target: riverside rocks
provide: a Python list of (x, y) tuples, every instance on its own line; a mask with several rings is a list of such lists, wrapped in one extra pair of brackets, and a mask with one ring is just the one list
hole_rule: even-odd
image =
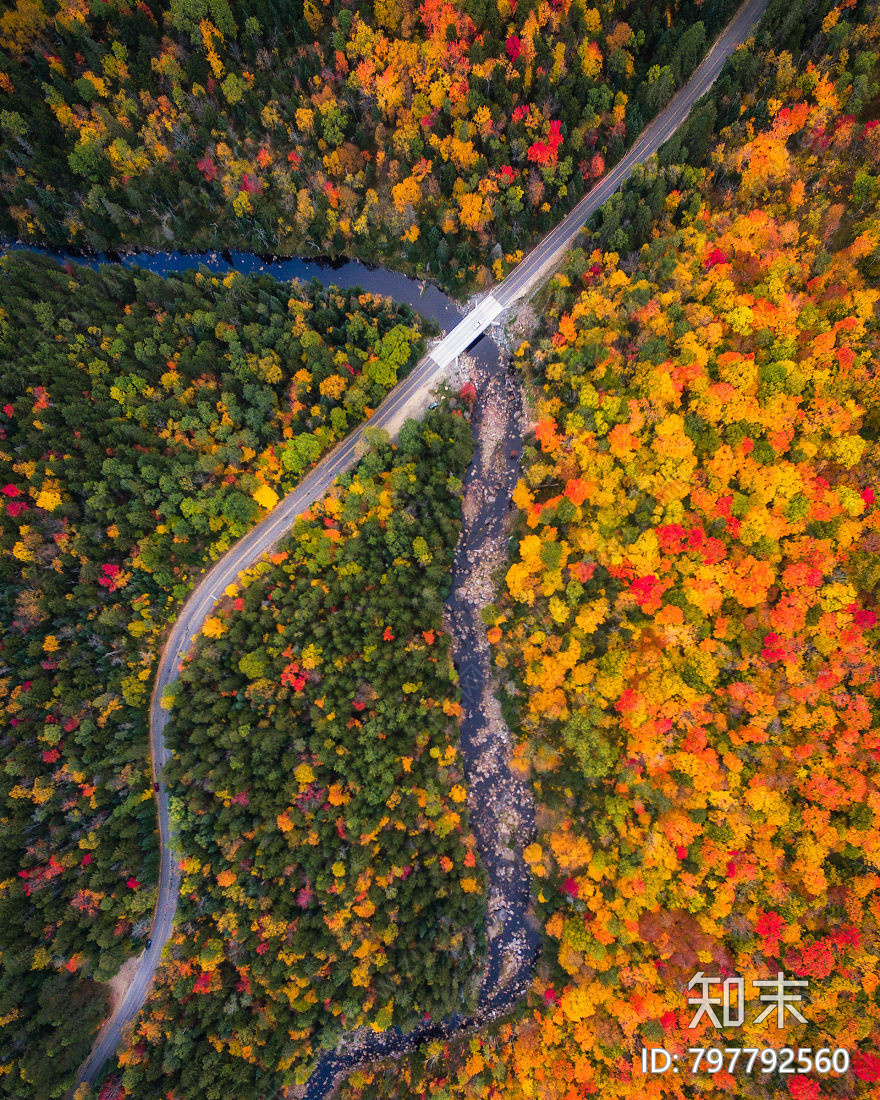
[(458, 386), (469, 380), (477, 388), (471, 418), (477, 448), (464, 482), (463, 519), (443, 625), (452, 637), (453, 660), (459, 675), (462, 711), (460, 738), (468, 795), (469, 818), (488, 877), (487, 914), (487, 958), (481, 982), (478, 1009), (472, 1017), (454, 1016), (443, 1021), (427, 1021), (406, 1035), (395, 1028), (379, 1034), (364, 1028), (347, 1035), (334, 1052), (321, 1057), (307, 1085), (290, 1090), (287, 1097), (305, 1100), (323, 1100), (345, 1075), (360, 1065), (389, 1057), (399, 1058), (421, 1042), (475, 1030), (511, 1010), (528, 989), (541, 938), (531, 913), (531, 879), (521, 852), (535, 834), (534, 808), (528, 787), (511, 772), (509, 765), (512, 741), (495, 694), (490, 650), (480, 612), (496, 593), (495, 577), (506, 562), (511, 497), (518, 475), (522, 438), (527, 425), (522, 388), (499, 354), (489, 355), (461, 356), (449, 381)]

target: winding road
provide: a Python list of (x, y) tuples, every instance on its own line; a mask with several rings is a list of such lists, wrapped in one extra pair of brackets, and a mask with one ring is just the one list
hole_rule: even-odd
[(176, 679), (181, 658), (187, 652), (209, 612), (227, 586), (286, 535), (295, 520), (325, 493), (339, 474), (352, 468), (364, 453), (366, 427), (387, 429), (394, 436), (407, 418), (423, 413), (434, 387), (443, 379), (455, 358), (477, 340), (493, 322), (546, 279), (592, 215), (608, 200), (627, 178), (635, 166), (650, 157), (678, 129), (696, 103), (712, 85), (730, 54), (745, 40), (765, 10), (768, 0), (745, 0), (689, 80), (645, 130), (626, 155), (521, 262), (452, 329), (389, 394), (370, 419), (338, 444), (260, 523), (238, 542), (204, 575), (189, 596), (171, 630), (161, 657), (150, 705), (150, 740), (153, 775), (159, 789), (156, 794), (161, 856), (158, 896), (150, 937), (151, 945), (140, 957), (136, 974), (125, 996), (102, 1027), (87, 1061), (78, 1071), (77, 1082), (94, 1083), (120, 1041), (123, 1029), (135, 1018), (146, 998), (164, 946), (171, 934), (177, 904), (180, 877), (169, 812), (168, 792), (161, 779), (162, 767), (171, 756), (164, 743), (164, 730), (170, 714), (159, 705), (164, 690)]

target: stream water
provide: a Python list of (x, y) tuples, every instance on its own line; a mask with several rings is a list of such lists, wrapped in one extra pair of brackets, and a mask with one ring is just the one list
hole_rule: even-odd
[[(453, 1015), (441, 1021), (427, 1021), (406, 1034), (396, 1027), (380, 1033), (365, 1028), (347, 1035), (337, 1049), (321, 1056), (307, 1084), (289, 1095), (321, 1100), (345, 1074), (364, 1062), (401, 1055), (427, 1039), (445, 1038), (475, 1029), (510, 1010), (526, 992), (539, 948), (539, 935), (530, 916), (530, 877), (521, 852), (535, 832), (534, 810), (529, 790), (508, 768), (510, 737), (494, 695), (491, 656), (479, 610), (491, 597), (492, 571), (505, 562), (512, 492), (517, 481), (525, 414), (523, 393), (495, 341), (484, 335), (468, 351), (477, 392), (471, 417), (476, 449), (465, 480), (463, 519), (446, 605), (446, 619), (453, 636), (453, 659), (459, 675), (463, 713), (460, 732), (471, 822), (488, 878), (487, 958), (475, 1015)], [(400, 301), (437, 322), (444, 334), (460, 320), (464, 309), (436, 287), (392, 271), (349, 260), (268, 260), (249, 253), (233, 252), (192, 254), (177, 252), (84, 256), (8, 244), (2, 250), (23, 249), (93, 268), (116, 261), (164, 276), (200, 266), (217, 273), (269, 274), (280, 281), (317, 279), (323, 286), (356, 287)]]

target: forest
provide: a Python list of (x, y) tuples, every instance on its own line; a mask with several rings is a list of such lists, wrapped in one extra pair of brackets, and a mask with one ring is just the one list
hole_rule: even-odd
[[(880, 90), (877, 47), (871, 43), (860, 43), (858, 50), (842, 49), (852, 24), (870, 20), (870, 6), (859, 0), (854, 4), (836, 6), (832, 0), (771, 0), (752, 38), (733, 53), (714, 85), (653, 159), (636, 166), (631, 177), (592, 219), (589, 226), (591, 243), (605, 251), (626, 255), (652, 240), (656, 220), (664, 214), (666, 197), (673, 192), (692, 194), (722, 131), (735, 140), (745, 140), (749, 126), (761, 129), (768, 127), (777, 90), (777, 63), (802, 69), (816, 52), (839, 53), (840, 65), (834, 80), (841, 93), (844, 113), (867, 117)], [(716, 184), (728, 188), (736, 182), (734, 175), (718, 175)]]
[(667, 0), (663, 4), (598, 0), (375, 0), (136, 0), (14, 0), (0, 19), (0, 233), (28, 242), (91, 249), (242, 247), (278, 255), (347, 254), (427, 275), (455, 294), (497, 278), (596, 181), (685, 80), (735, 8), (735, 0)]
[(344, 1030), (366, 1025), (378, 1030), (474, 1009), (484, 938), (483, 874), (468, 823), (457, 727), (458, 691), (441, 618), (460, 521), (460, 490), (472, 447), (467, 419), (444, 408), (406, 426), (395, 448), (381, 432), (354, 474), (341, 476), (332, 492), (297, 521), (288, 540), (227, 591), (223, 606), (208, 618), (176, 684), (168, 744), (176, 755), (165, 771), (179, 828), (184, 877), (173, 945), (129, 1046), (119, 1057), (124, 1096), (167, 1095), (252, 1100), (307, 1077), (318, 1052), (333, 1048)]
[[(528, 997), (507, 1020), (350, 1074), (343, 1100), (506, 1098), (646, 1100), (731, 1096), (804, 1100), (875, 1096), (880, 1078), (880, 741), (878, 663), (880, 352), (880, 3), (876, 0), (772, 0), (767, 18), (673, 139), (607, 204), (533, 305), (534, 326), (512, 349), (532, 406), (507, 570), (484, 616), (517, 771), (531, 783), (540, 834), (525, 849), (544, 946)], [(0, 877), (0, 1096), (62, 1097), (109, 1007), (106, 982), (143, 946), (155, 897), (157, 854), (146, 735), (147, 697), (164, 632), (198, 575), (380, 401), (421, 354), (428, 328), (409, 310), (368, 294), (198, 271), (165, 279), (108, 265), (95, 272), (18, 252), (0, 259), (0, 446), (3, 873)], [(266, 1097), (308, 1077), (320, 1055), (354, 1027), (385, 1029), (472, 1010), (484, 954), (485, 880), (467, 818), (467, 790), (457, 743), (458, 691), (442, 614), (471, 443), (464, 409), (453, 399), (391, 441), (371, 431), (371, 451), (211, 613), (171, 695), (169, 786), (185, 876), (176, 929), (149, 999), (95, 1097)], [(719, 0), (661, 5), (559, 0), (425, 0), (415, 9), (394, 0), (14, 0), (0, 16), (0, 232), (25, 241), (79, 249), (243, 246), (267, 253), (350, 253), (417, 272), (459, 294), (495, 279), (603, 173), (691, 70), (733, 7)], [(642, 1074), (642, 1051), (735, 1046), (848, 1050), (845, 1072)], [(747, 1021), (733, 1033), (691, 1022), (686, 985), (697, 971), (745, 978)], [(808, 984), (803, 1023), (758, 1024), (754, 982), (782, 972)]]
[(202, 271), (166, 279), (109, 265), (94, 271), (21, 252), (0, 258), (0, 514), (2, 518), (0, 668), (4, 768), (0, 777), (0, 814), (4, 837), (0, 883), (0, 1095), (25, 1098), (62, 1096), (107, 1009), (106, 983), (129, 955), (141, 951), (153, 910), (158, 860), (147, 738), (147, 707), (153, 672), (165, 629), (202, 568), (255, 522), (319, 455), (364, 418), (424, 348), (423, 326), (410, 310), (369, 294), (229, 275), (222, 281)]
[[(880, 132), (876, 95), (880, 8), (870, 3), (854, 17), (849, 4), (825, 13), (816, 41), (746, 59), (759, 65), (738, 121), (720, 130), (700, 168), (682, 167), (638, 253), (575, 249), (538, 302), (542, 325), (515, 353), (534, 398), (534, 428), (515, 498), (520, 517), (502, 595), (484, 612), (508, 714), (519, 733), (513, 765), (531, 780), (543, 828), (527, 852), (545, 947), (528, 1002), (514, 1017), (476, 1036), (428, 1044), (400, 1063), (360, 1068), (341, 1091), (346, 1100), (396, 1096), (491, 1097), (793, 1097), (874, 1096), (880, 1080), (878, 978), (880, 767), (878, 586), (880, 386), (877, 376), (880, 255)], [(692, 1046), (847, 1049), (846, 1073), (721, 1072), (645, 1077), (640, 1051), (657, 1046), (683, 1057)], [(704, 1017), (694, 1030), (686, 986), (696, 972), (745, 978), (745, 1024), (718, 1031)], [(756, 981), (780, 972), (808, 984), (801, 1023), (758, 1024)]]

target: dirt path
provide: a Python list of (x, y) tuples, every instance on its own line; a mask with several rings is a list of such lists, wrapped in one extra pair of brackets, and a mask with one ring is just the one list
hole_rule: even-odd
[(115, 1012), (122, 1003), (137, 974), (139, 963), (139, 956), (135, 955), (128, 958), (113, 977), (107, 982), (110, 992), (111, 1011)]

